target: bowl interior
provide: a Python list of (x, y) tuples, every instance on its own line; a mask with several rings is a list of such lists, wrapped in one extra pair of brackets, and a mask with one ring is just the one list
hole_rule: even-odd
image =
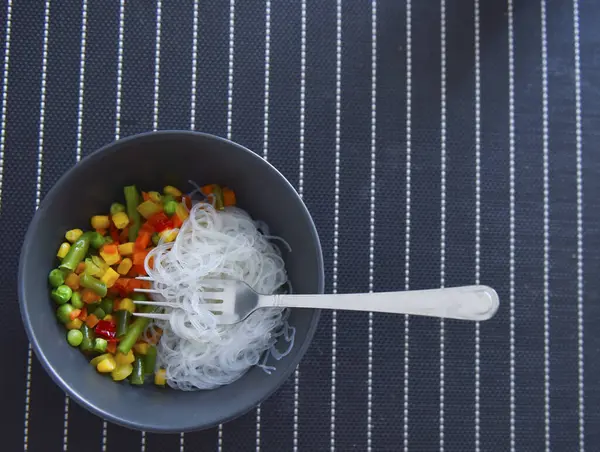
[(57, 263), (55, 253), (67, 230), (75, 227), (88, 228), (91, 215), (107, 212), (111, 202), (123, 199), (122, 186), (133, 184), (146, 190), (159, 189), (168, 183), (187, 190), (191, 179), (199, 184), (216, 183), (227, 185), (235, 190), (239, 206), (248, 211), (253, 218), (265, 221), (274, 233), (288, 241), (293, 251), (284, 255), (289, 277), (295, 293), (323, 293), (323, 265), (320, 246), (314, 225), (304, 205), (294, 190), (281, 174), (259, 157), (242, 147), (225, 140), (208, 135), (189, 132), (161, 132), (136, 136), (109, 145), (82, 161), (62, 178), (43, 201), (30, 226), (22, 250), (19, 274), (19, 292), (23, 321), (37, 356), (55, 381), (77, 401), (100, 416), (129, 427), (153, 431), (184, 431), (210, 427), (238, 416), (251, 409), (277, 389), (293, 371), (309, 344), (317, 324), (319, 313), (313, 310), (294, 310), (290, 317), (290, 324), (297, 328), (294, 350), (280, 361), (272, 363), (277, 369), (271, 376), (254, 367), (239, 380), (229, 385), (210, 391), (187, 392), (158, 389), (149, 384), (139, 388), (117, 383), (100, 375), (88, 364), (84, 355), (66, 343), (64, 327), (55, 320), (55, 307), (48, 297), (47, 274)]

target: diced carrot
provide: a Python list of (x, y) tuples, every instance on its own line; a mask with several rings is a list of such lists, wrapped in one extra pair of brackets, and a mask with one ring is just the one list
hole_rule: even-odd
[(84, 306), (81, 310), (80, 314), (78, 318), (83, 321), (85, 321), (87, 318), (88, 314), (87, 310), (87, 306)]
[(145, 282), (137, 279), (130, 279), (127, 286), (128, 291), (131, 292), (135, 290), (136, 289), (143, 288), (143, 283)]
[[(146, 249), (149, 245), (151, 241), (152, 233), (149, 232), (145, 230), (141, 230), (138, 235), (135, 242), (134, 249), (138, 252), (140, 252)], [(135, 263), (135, 254), (137, 253), (134, 253), (134, 265)]]
[(226, 187), (223, 190), (223, 196), (224, 206), (235, 206), (236, 204), (236, 197), (234, 191)]
[(84, 272), (86, 267), (86, 266), (85, 262), (80, 262), (77, 266), (75, 272), (76, 274), (80, 274)]
[(143, 191), (142, 190), (142, 195), (143, 201), (146, 201), (150, 199), (150, 197), (148, 193)]
[(72, 271), (65, 279), (65, 284), (69, 287), (74, 291), (78, 290), (80, 286), (79, 277), (79, 275), (73, 272)]
[(115, 311), (119, 310), (120, 302), (122, 300), (118, 299), (115, 299), (113, 303), (113, 311)]
[(134, 265), (133, 268), (137, 273), (139, 275), (143, 276), (147, 276), (147, 273), (145, 269), (144, 265)]
[(180, 228), (183, 224), (183, 220), (176, 214), (171, 217), (171, 218), (174, 228)]
[(108, 342), (106, 350), (108, 353), (115, 354), (117, 349), (117, 342), (115, 341), (112, 341)]
[(70, 320), (73, 320), (79, 317), (82, 311), (81, 309), (73, 309), (69, 315)]
[(90, 314), (87, 318), (85, 322), (86, 325), (90, 328), (94, 328), (97, 324), (99, 321), (98, 317), (94, 314)]
[(110, 254), (118, 254), (118, 245), (113, 243), (109, 244), (107, 244), (103, 245), (102, 250), (103, 253)]
[(215, 184), (210, 184), (202, 187), (201, 188), (202, 193), (207, 196), (213, 193), (214, 192)]
[(97, 302), (101, 300), (101, 297), (91, 290), (86, 288), (81, 293), (83, 302), (86, 303), (92, 303)]
[(106, 235), (107, 231), (105, 228), (98, 228), (94, 230), (99, 233), (99, 234), (103, 236)]
[(133, 265), (143, 265), (147, 255), (149, 254), (150, 250), (143, 249), (145, 250), (134, 252), (132, 259)]

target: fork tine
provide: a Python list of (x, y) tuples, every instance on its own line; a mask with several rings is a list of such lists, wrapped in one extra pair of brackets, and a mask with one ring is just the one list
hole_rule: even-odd
[(159, 294), (161, 292), (155, 289), (150, 289), (136, 288), (135, 287), (134, 292), (149, 293)]
[(142, 313), (133, 313), (134, 316), (141, 317), (158, 320), (168, 320), (172, 317), (168, 314), (162, 314)]
[(150, 282), (154, 281), (151, 277), (145, 276), (139, 276), (134, 279), (136, 279), (146, 281), (152, 281)]
[(219, 300), (223, 300), (223, 298), (224, 292), (200, 292), (202, 298), (207, 299)]
[(176, 303), (166, 302), (159, 302), (140, 300), (133, 300), (134, 304), (143, 305), (150, 305), (164, 307), (176, 307), (180, 305)]

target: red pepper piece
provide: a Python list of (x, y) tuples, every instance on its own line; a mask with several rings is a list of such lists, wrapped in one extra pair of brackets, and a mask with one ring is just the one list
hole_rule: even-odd
[(99, 320), (95, 328), (95, 332), (97, 336), (105, 339), (109, 341), (116, 341), (116, 325), (113, 321)]
[(148, 223), (153, 227), (156, 232), (161, 232), (166, 229), (173, 229), (173, 222), (169, 218), (164, 212), (159, 212), (148, 219)]
[(119, 231), (115, 226), (113, 222), (111, 220), (110, 227), (110, 235), (114, 243), (119, 244), (119, 239), (120, 239), (119, 235)]

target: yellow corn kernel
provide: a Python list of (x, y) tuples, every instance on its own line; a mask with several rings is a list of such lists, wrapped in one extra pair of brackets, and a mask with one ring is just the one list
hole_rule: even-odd
[(173, 242), (177, 236), (178, 235), (178, 231), (176, 230), (170, 229), (166, 229), (159, 233), (160, 237), (164, 239), (164, 242)]
[(166, 370), (164, 369), (160, 369), (155, 373), (154, 382), (155, 384), (161, 386), (165, 386), (166, 382)]
[(109, 353), (105, 353), (100, 355), (99, 355), (94, 358), (90, 361), (90, 363), (93, 367), (97, 367), (98, 364), (105, 359), (112, 355)]
[(97, 364), (96, 369), (101, 373), (108, 373), (113, 371), (116, 367), (116, 363), (115, 359), (110, 353), (107, 357), (102, 360)]
[(189, 217), (189, 213), (186, 207), (181, 203), (179, 203), (176, 208), (175, 212), (178, 217), (183, 221), (184, 221)]
[(129, 298), (124, 298), (120, 301), (119, 305), (119, 309), (122, 310), (126, 310), (132, 313), (136, 312), (135, 311), (135, 305), (131, 299)]
[(80, 329), (83, 323), (79, 318), (75, 318), (66, 324), (66, 328), (69, 330), (78, 329)]
[(117, 268), (117, 272), (122, 275), (126, 275), (130, 270), (133, 264), (132, 265), (132, 260), (128, 258), (124, 258), (118, 266)]
[(121, 256), (129, 256), (133, 254), (134, 250), (134, 242), (128, 242), (117, 246), (118, 247), (118, 251)]
[(163, 190), (165, 194), (170, 195), (174, 197), (180, 197), (182, 196), (182, 192), (178, 189), (172, 186), (165, 186)]
[(121, 258), (119, 253), (107, 253), (102, 249), (101, 249), (99, 254), (109, 266), (116, 264), (120, 262)]
[(134, 362), (135, 358), (132, 350), (130, 350), (127, 354), (117, 353), (116, 358), (115, 356), (116, 362), (116, 363), (120, 365), (126, 364), (130, 364)]
[(149, 344), (145, 342), (140, 342), (142, 343), (136, 343), (133, 348), (136, 352), (137, 353), (141, 355), (146, 355), (148, 350), (150, 346)]
[(108, 288), (112, 287), (120, 276), (115, 270), (109, 267), (105, 273), (101, 278), (101, 280), (106, 286)]
[(102, 320), (108, 321), (112, 321), (113, 320), (113, 316), (111, 314), (107, 314)]
[(67, 242), (63, 242), (60, 246), (57, 253), (57, 257), (62, 259), (63, 258), (66, 256), (70, 248), (70, 244)]
[(104, 215), (96, 215), (91, 218), (91, 224), (94, 229), (108, 229), (110, 226), (110, 220), (108, 216)]
[(73, 243), (78, 240), (83, 233), (84, 232), (80, 229), (73, 229), (68, 231), (65, 235), (65, 238), (71, 243)]
[(117, 229), (124, 229), (129, 223), (129, 218), (125, 212), (119, 212), (112, 216), (112, 220), (114, 224)]
[(128, 377), (132, 372), (133, 368), (131, 364), (124, 364), (116, 367), (111, 373), (112, 379), (115, 381), (121, 381)]
[(160, 203), (162, 202), (162, 198), (161, 194), (155, 191), (152, 191), (148, 193), (149, 199), (156, 203)]

